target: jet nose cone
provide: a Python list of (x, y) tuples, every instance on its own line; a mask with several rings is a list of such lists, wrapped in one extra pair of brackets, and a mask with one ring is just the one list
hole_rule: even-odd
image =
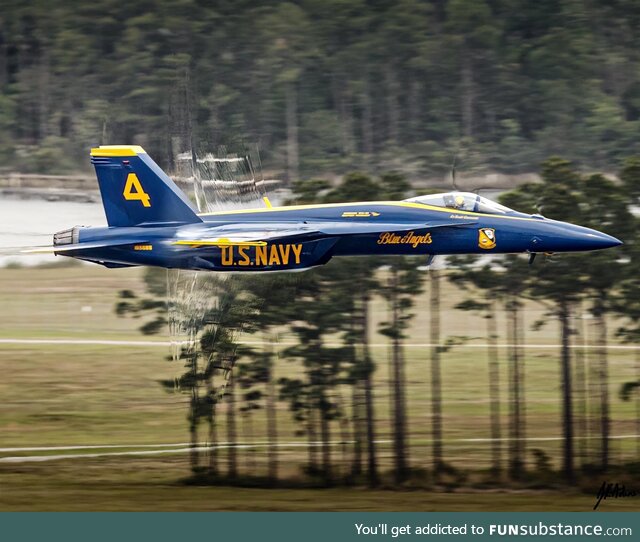
[(592, 230), (593, 233), (588, 234), (592, 239), (590, 242), (594, 244), (594, 249), (600, 249), (611, 248), (622, 245), (624, 243), (616, 238), (610, 235), (594, 230)]
[(618, 246), (622, 244), (620, 240), (607, 234), (591, 229), (578, 226), (574, 226), (573, 232), (571, 232), (570, 236), (574, 245), (574, 250), (583, 251), (597, 250), (610, 248)]
[(563, 222), (549, 223), (547, 230), (539, 230), (536, 235), (532, 238), (529, 250), (533, 252), (541, 252), (545, 251), (554, 252), (564, 252), (587, 251), (611, 248), (623, 244), (620, 240), (614, 237), (596, 230)]

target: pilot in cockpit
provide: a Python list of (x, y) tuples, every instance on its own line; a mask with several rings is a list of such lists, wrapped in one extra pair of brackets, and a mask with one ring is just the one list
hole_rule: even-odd
[(488, 214), (513, 214), (514, 211), (498, 203), (474, 193), (464, 192), (451, 192), (449, 193), (425, 195), (412, 198), (405, 201), (412, 202), (462, 211), (474, 212)]
[(446, 207), (458, 210), (465, 210), (465, 204), (466, 206), (465, 198), (460, 194), (444, 194), (444, 202)]

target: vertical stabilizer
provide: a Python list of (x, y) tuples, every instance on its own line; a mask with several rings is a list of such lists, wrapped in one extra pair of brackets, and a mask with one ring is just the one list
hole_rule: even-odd
[(114, 227), (121, 227), (163, 223), (170, 224), (197, 223), (202, 222), (188, 198), (148, 155), (141, 146), (100, 146), (91, 150), (91, 160), (95, 168), (108, 225)]

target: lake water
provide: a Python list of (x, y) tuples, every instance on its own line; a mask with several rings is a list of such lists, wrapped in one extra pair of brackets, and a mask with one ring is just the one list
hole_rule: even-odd
[(52, 237), (55, 232), (73, 227), (77, 225), (92, 226), (106, 226), (106, 220), (101, 203), (85, 203), (61, 201), (48, 201), (41, 199), (23, 199), (11, 197), (0, 196), (0, 267), (14, 261), (23, 265), (32, 265), (49, 261), (55, 261), (61, 257), (46, 254), (28, 255), (21, 254), (20, 251), (29, 247), (48, 246), (52, 245)]

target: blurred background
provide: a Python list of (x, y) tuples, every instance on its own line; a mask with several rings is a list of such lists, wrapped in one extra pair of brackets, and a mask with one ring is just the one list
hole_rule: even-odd
[[(197, 2), (18, 2), (9, 0), (0, 7), (0, 430), (0, 508), (64, 510), (276, 510), (547, 510), (590, 509), (603, 480), (637, 485), (640, 474), (640, 302), (638, 231), (640, 188), (640, 60), (637, 56), (640, 16), (638, 2), (408, 1)], [(592, 227), (625, 240), (625, 246), (596, 254), (540, 256), (531, 267), (525, 257), (440, 258), (427, 270), (424, 260), (408, 258), (348, 258), (308, 272), (255, 277), (133, 269), (108, 270), (51, 257), (18, 257), (19, 247), (50, 244), (51, 234), (76, 224), (99, 225), (106, 222), (87, 152), (98, 144), (140, 144), (204, 210), (259, 206), (265, 193), (277, 204), (396, 199), (449, 189), (454, 168), (460, 189), (477, 190), (514, 208)], [(611, 510), (638, 509), (629, 499), (611, 504)]]

